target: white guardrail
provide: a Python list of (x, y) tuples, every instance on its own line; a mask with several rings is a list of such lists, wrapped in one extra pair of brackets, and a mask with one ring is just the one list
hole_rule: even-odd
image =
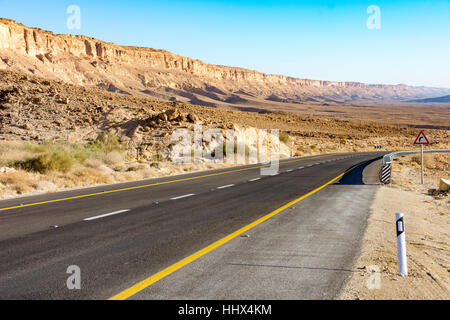
[[(421, 152), (421, 150), (416, 150), (418, 151), (398, 151), (388, 154), (383, 157), (383, 166), (389, 163), (391, 163), (394, 158), (397, 158), (402, 156)], [(450, 152), (450, 149), (437, 149), (433, 150), (424, 150), (424, 153), (443, 153)]]
[[(399, 151), (393, 152), (384, 156), (383, 159), (381, 174), (381, 182), (386, 184), (390, 183), (391, 171), (391, 164), (393, 159), (406, 155), (418, 153), (421, 153), (421, 150), (417, 150), (413, 151)], [(437, 149), (433, 150), (424, 150), (424, 153), (443, 153), (450, 152), (450, 149)]]

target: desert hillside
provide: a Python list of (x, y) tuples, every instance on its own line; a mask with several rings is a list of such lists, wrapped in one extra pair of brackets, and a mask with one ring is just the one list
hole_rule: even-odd
[[(397, 118), (404, 117), (405, 125), (387, 125), (385, 119), (366, 121), (359, 119), (342, 120), (322, 117), (312, 114), (299, 114), (283, 112), (272, 112), (258, 113), (199, 106), (110, 92), (95, 88), (71, 84), (16, 72), (0, 70), (0, 140), (44, 141), (59, 140), (78, 142), (94, 140), (99, 132), (111, 131), (120, 138), (120, 140), (137, 147), (158, 145), (157, 140), (166, 140), (176, 128), (192, 128), (195, 120), (201, 121), (205, 127), (226, 129), (237, 126), (243, 128), (278, 129), (294, 138), (298, 138), (298, 149), (307, 153), (311, 145), (317, 145), (318, 150), (326, 152), (338, 150), (353, 151), (373, 150), (373, 145), (382, 145), (390, 149), (410, 148), (417, 131), (414, 127), (414, 119), (398, 113)], [(449, 141), (449, 131), (444, 128), (439, 130), (429, 130), (430, 139), (439, 147), (446, 147)], [(442, 113), (425, 123), (430, 126), (441, 117), (448, 120), (448, 111), (443, 109)], [(161, 116), (161, 114), (175, 112), (176, 116)]]
[[(0, 71), (0, 198), (33, 192), (49, 192), (66, 188), (141, 179), (216, 167), (214, 163), (178, 165), (171, 160), (171, 151), (173, 147), (172, 134), (176, 129), (193, 129), (194, 121), (203, 122), (203, 128), (219, 128), (224, 134), (226, 129), (234, 129), (246, 137), (255, 129), (280, 129), (281, 157), (308, 155), (322, 153), (354, 151), (373, 151), (376, 144), (388, 149), (409, 149), (418, 130), (409, 126), (389, 125), (380, 120), (364, 121), (359, 119), (343, 120), (282, 112), (255, 113), (186, 104), (133, 96), (52, 80), (11, 71)], [(449, 130), (427, 130), (427, 135), (435, 144), (435, 148), (449, 148)], [(254, 146), (246, 144), (246, 153)], [(248, 162), (258, 161), (249, 157)], [(203, 148), (213, 148), (210, 144)], [(405, 118), (406, 123), (413, 120)]]
[(67, 35), (56, 35), (51, 32), (25, 26), (14, 21), (0, 18), (0, 69), (17, 71), (75, 84), (92, 86), (109, 91), (142, 96), (148, 96), (198, 105), (227, 107), (240, 109), (289, 110), (305, 104), (329, 104), (333, 106), (346, 103), (371, 104), (406, 101), (436, 97), (450, 94), (450, 89), (417, 87), (402, 85), (391, 85), (367, 84), (352, 82), (338, 82), (302, 79), (261, 73), (253, 70), (207, 64), (201, 61), (181, 56), (162, 50), (122, 46), (83, 36)]

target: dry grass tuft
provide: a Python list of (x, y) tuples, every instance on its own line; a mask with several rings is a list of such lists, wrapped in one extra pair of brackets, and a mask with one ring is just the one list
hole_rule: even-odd
[(123, 165), (124, 161), (124, 157), (123, 154), (118, 151), (113, 151), (106, 154), (104, 160), (106, 164), (112, 167), (117, 167)]
[(113, 177), (107, 174), (106, 175), (104, 171), (97, 169), (84, 167), (75, 174), (83, 181), (90, 184), (106, 184), (113, 183), (114, 181)]
[(34, 175), (32, 175), (27, 172), (22, 170), (17, 171), (1, 174), (0, 175), (0, 183), (4, 185), (10, 191), (14, 191), (20, 195), (25, 193), (34, 192), (32, 185), (36, 183), (37, 179)]

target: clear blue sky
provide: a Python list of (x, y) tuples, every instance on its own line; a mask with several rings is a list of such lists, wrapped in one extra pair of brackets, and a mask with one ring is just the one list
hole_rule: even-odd
[[(310, 1), (244, 1), (196, 1), (182, 0), (140, 1), (136, 0), (120, 1), (90, 1), (80, 0), (64, 1), (58, 0), (48, 1), (0, 0), (0, 16), (16, 20), (27, 25), (50, 30), (56, 33), (69, 33), (82, 34), (123, 45), (148, 46), (203, 60), (208, 63), (243, 67), (270, 73), (313, 79), (395, 84), (400, 83), (415, 85), (450, 87), (450, 0), (406, 1), (328, 1), (324, 0)], [(66, 10), (73, 3), (81, 8), (81, 30), (69, 30), (66, 26), (67, 15)], [(377, 5), (381, 12), (381, 29), (367, 29), (366, 22), (369, 16), (366, 11), (369, 5)]]

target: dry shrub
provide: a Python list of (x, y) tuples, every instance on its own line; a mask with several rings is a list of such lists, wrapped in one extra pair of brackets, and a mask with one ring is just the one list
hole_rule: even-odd
[(279, 135), (279, 140), (284, 143), (287, 143), (288, 142), (290, 138), (288, 134), (284, 132), (281, 132)]
[(76, 174), (72, 173), (67, 173), (69, 174), (61, 175), (54, 175), (53, 179), (52, 180), (57, 186), (65, 188), (72, 188), (84, 185), (82, 177), (81, 177)]
[(83, 164), (87, 167), (92, 168), (98, 168), (103, 165), (103, 162), (101, 160), (95, 159), (89, 159)]
[(0, 165), (8, 165), (11, 163), (32, 157), (33, 153), (26, 149), (26, 143), (19, 141), (4, 141), (0, 143)]
[(97, 166), (99, 167), (95, 168), (101, 171), (106, 175), (110, 175), (114, 173), (114, 170), (107, 166), (102, 164), (103, 165)]
[(138, 180), (142, 180), (144, 177), (142, 173), (143, 172), (132, 171), (128, 171), (130, 172), (125, 172), (121, 175), (122, 181), (129, 181)]
[(183, 168), (183, 172), (187, 172), (194, 171), (194, 165), (192, 164), (184, 164), (182, 170)]
[(424, 157), (424, 163), (426, 168), (430, 169), (434, 169), (436, 168), (436, 164), (435, 155), (431, 154), (425, 154)]
[(116, 151), (114, 151), (107, 153), (105, 156), (105, 163), (111, 166), (116, 167), (122, 165), (124, 161), (124, 157), (123, 156), (120, 152)]
[(58, 190), (58, 188), (52, 181), (42, 180), (34, 184), (33, 185), (34, 188), (39, 191), (44, 192), (54, 192)]
[(448, 154), (444, 154), (440, 153), (442, 154), (434, 154), (434, 169), (435, 169), (446, 172), (450, 172), (450, 155)]
[(33, 175), (25, 171), (21, 170), (17, 170), (12, 172), (0, 174), (0, 182), (6, 185), (9, 185), (17, 183), (26, 183), (30, 184), (34, 182), (36, 179)]
[(419, 155), (414, 155), (416, 156), (412, 156), (411, 159), (411, 163), (414, 165), (421, 165), (421, 156)]
[(155, 170), (153, 169), (144, 169), (146, 170), (142, 170), (142, 174), (144, 179), (153, 178), (155, 175)]
[[(442, 155), (432, 154), (424, 154), (424, 164), (425, 168), (430, 169), (438, 169), (444, 167), (443, 163), (441, 159), (444, 158)], [(412, 164), (416, 165), (421, 165), (421, 155), (419, 154), (420, 155), (415, 155), (411, 157), (411, 160)]]
[(114, 181), (111, 176), (106, 174), (102, 171), (98, 169), (92, 168), (81, 168), (76, 174), (76, 176), (80, 177), (85, 183), (100, 184), (112, 183)]
[(28, 193), (34, 191), (32, 187), (36, 180), (36, 177), (25, 171), (20, 170), (16, 171), (2, 174), (0, 174), (0, 183), (4, 184), (8, 189), (13, 190), (18, 194)]

